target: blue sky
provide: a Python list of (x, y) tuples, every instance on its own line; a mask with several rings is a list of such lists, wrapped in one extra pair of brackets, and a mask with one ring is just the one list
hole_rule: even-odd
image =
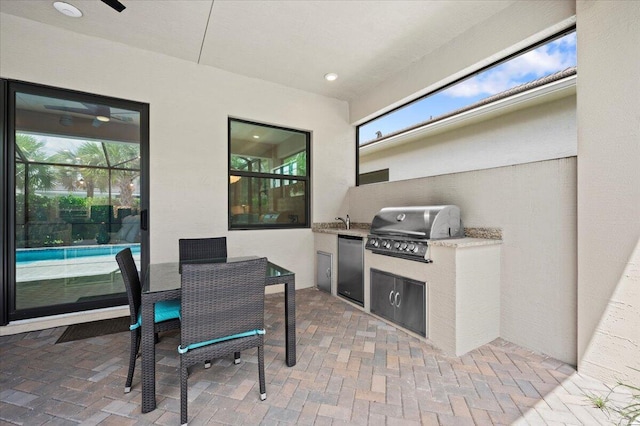
[(576, 35), (575, 31), (474, 76), (443, 91), (411, 104), (360, 127), (360, 143), (376, 139), (376, 132), (381, 131), (383, 135), (405, 128), (474, 103), (480, 100), (520, 85), (554, 73), (576, 65)]

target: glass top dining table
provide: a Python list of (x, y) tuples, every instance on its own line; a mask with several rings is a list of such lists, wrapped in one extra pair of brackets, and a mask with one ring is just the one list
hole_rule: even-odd
[[(143, 294), (161, 291), (166, 291), (180, 289), (180, 262), (169, 262), (165, 263), (150, 264), (142, 289)], [(282, 278), (294, 276), (294, 272), (288, 270), (278, 265), (268, 261), (267, 274), (267, 286), (275, 284), (283, 283)], [(182, 262), (182, 264), (223, 263), (227, 263), (260, 258), (257, 256), (243, 256), (241, 257), (213, 258), (209, 259), (187, 260)]]
[[(141, 341), (142, 363), (142, 412), (146, 413), (156, 409), (155, 392), (155, 355), (154, 308), (155, 303), (162, 300), (180, 299), (181, 276), (179, 262), (168, 262), (166, 263), (151, 263), (146, 271), (142, 287), (142, 299), (141, 308), (142, 314)], [(267, 273), (265, 285), (284, 284), (285, 312), (285, 329), (286, 363), (290, 368), (296, 364), (295, 298), (295, 273), (284, 268), (272, 262), (268, 262)], [(226, 263), (259, 258), (259, 256), (245, 256), (243, 257), (233, 257), (183, 261), (183, 263)]]

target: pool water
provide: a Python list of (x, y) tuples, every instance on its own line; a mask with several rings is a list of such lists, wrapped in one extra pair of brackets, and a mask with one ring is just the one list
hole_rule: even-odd
[(66, 260), (82, 258), (88, 258), (96, 256), (114, 256), (120, 251), (129, 247), (134, 255), (140, 255), (140, 244), (117, 244), (113, 245), (83, 246), (74, 247), (70, 246), (66, 247), (44, 248), (22, 249), (16, 250), (16, 264), (23, 265), (33, 262), (48, 260)]

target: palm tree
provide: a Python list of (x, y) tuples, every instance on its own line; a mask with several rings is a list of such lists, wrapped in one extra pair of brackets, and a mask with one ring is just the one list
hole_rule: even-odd
[(20, 188), (32, 194), (38, 191), (43, 191), (50, 190), (53, 186), (55, 179), (55, 175), (51, 166), (44, 164), (40, 164), (48, 161), (48, 157), (44, 149), (45, 145), (45, 141), (38, 141), (35, 136), (17, 133), (15, 138), (16, 142), (16, 188)]
[(117, 185), (119, 190), (121, 206), (131, 207), (134, 201), (133, 197), (133, 193), (135, 186), (133, 182), (140, 174), (140, 154), (139, 145), (131, 144), (108, 143), (106, 146), (110, 166), (118, 169), (112, 171), (111, 178), (112, 184)]
[[(65, 167), (63, 168), (56, 168), (56, 181), (70, 192), (79, 189), (84, 189), (80, 183), (78, 169), (74, 167)], [(73, 164), (77, 161), (77, 157), (76, 153), (69, 150), (63, 150), (58, 152), (51, 157), (52, 162), (63, 163)]]
[[(134, 144), (122, 144), (118, 143), (86, 141), (75, 150), (62, 150), (53, 156), (52, 160), (58, 163), (64, 163), (78, 165), (73, 167), (62, 168), (58, 170), (57, 182), (70, 191), (81, 189), (86, 190), (88, 198), (93, 197), (95, 189), (99, 189), (104, 192), (110, 185), (118, 187), (120, 192), (120, 206), (131, 206), (133, 202), (134, 179), (140, 175), (139, 146)], [(81, 167), (83, 166), (95, 166), (93, 167)]]
[(57, 181), (70, 191), (78, 189), (86, 190), (87, 198), (93, 197), (95, 189), (106, 191), (108, 184), (108, 168), (103, 148), (101, 143), (85, 141), (75, 151), (69, 150), (62, 150), (57, 152), (51, 159), (56, 162), (81, 165), (96, 166), (94, 167), (80, 167), (58, 168)]
[(96, 166), (100, 166), (104, 168), (81, 168), (80, 171), (82, 178), (81, 183), (87, 191), (87, 198), (93, 198), (95, 188), (105, 192), (109, 185), (107, 164), (104, 151), (101, 143), (91, 142), (85, 142), (76, 150), (76, 155), (79, 159), (79, 163), (83, 165)]
[(53, 167), (44, 163), (48, 162), (48, 156), (45, 149), (46, 142), (37, 140), (35, 136), (19, 133), (15, 134), (15, 144), (16, 153), (15, 162), (15, 178), (16, 204), (15, 209), (17, 233), (25, 231), (19, 231), (19, 227), (23, 226), (28, 222), (33, 220), (40, 221), (47, 220), (50, 198), (38, 193), (49, 190), (54, 186), (55, 176)]

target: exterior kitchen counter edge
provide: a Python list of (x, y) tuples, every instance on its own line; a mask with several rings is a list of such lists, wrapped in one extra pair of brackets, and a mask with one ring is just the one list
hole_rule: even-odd
[[(339, 235), (346, 235), (366, 238), (370, 231), (369, 224), (352, 224), (352, 228), (348, 230), (344, 228), (335, 227), (340, 224), (328, 223), (319, 223), (312, 226), (312, 232), (317, 233)], [(481, 238), (465, 237), (463, 238), (436, 240), (429, 240), (429, 246), (452, 247), (466, 247), (488, 245), (502, 244), (501, 238)], [(471, 228), (474, 230), (491, 230), (491, 235), (497, 235), (501, 236), (501, 232), (495, 230), (495, 228)], [(484, 231), (483, 235), (488, 233)]]
[(465, 238), (452, 239), (434, 240), (428, 240), (429, 246), (434, 247), (457, 247), (457, 248), (478, 246), (493, 245), (502, 244), (502, 240), (498, 239), (474, 238), (465, 237)]
[(348, 230), (344, 228), (333, 228), (317, 226), (315, 223), (312, 228), (312, 232), (317, 233), (321, 233), (337, 235), (346, 235), (366, 238), (369, 233), (369, 227), (365, 228), (367, 229), (353, 227)]

